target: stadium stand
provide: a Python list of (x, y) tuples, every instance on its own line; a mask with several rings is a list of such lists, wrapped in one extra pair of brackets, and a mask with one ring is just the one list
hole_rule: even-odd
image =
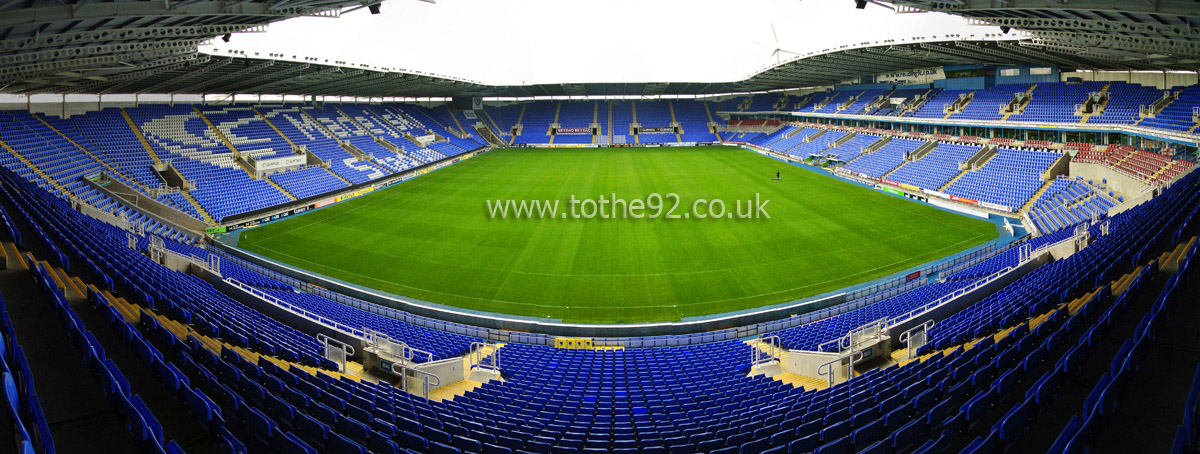
[(1115, 81), (1110, 83), (1108, 91), (1110, 98), (1105, 105), (1103, 113), (1089, 117), (1087, 122), (1093, 124), (1132, 124), (1138, 119), (1139, 107), (1149, 105), (1161, 96), (1161, 91), (1153, 87), (1148, 87), (1137, 84), (1132, 84), (1121, 81)]
[(326, 134), (325, 130), (309, 115), (296, 108), (265, 108), (260, 110), (268, 121), (281, 131), (291, 142), (313, 154), (328, 165), (329, 170), (353, 184), (359, 184), (385, 176), (388, 172), (368, 161), (361, 161), (342, 148), (337, 139)]
[[(560, 128), (587, 128), (591, 127), (599, 112), (600, 102), (560, 102), (558, 123)], [(563, 144), (593, 144), (593, 135), (589, 134), (555, 134), (554, 143)]]
[[(655, 102), (631, 102), (636, 122), (643, 128), (655, 128), (670, 127), (673, 122), (669, 104), (663, 100)], [(657, 133), (639, 132), (638, 135), (640, 143), (674, 143), (679, 142), (674, 132)], [(617, 122), (615, 127), (621, 130), (621, 123)]]
[(907, 163), (888, 176), (891, 180), (925, 189), (938, 190), (960, 173), (959, 165), (966, 161), (979, 151), (982, 147), (951, 143), (937, 143), (934, 149), (919, 159)]
[(1200, 84), (1186, 87), (1174, 87), (1170, 91), (1177, 94), (1177, 98), (1152, 117), (1142, 119), (1137, 125), (1177, 131), (1191, 131), (1195, 129), (1196, 123), (1194, 119), (1195, 108), (1200, 107)]
[[(921, 146), (924, 142), (908, 139), (893, 139), (872, 153), (866, 153), (844, 166), (844, 169), (867, 175), (874, 178), (882, 178), (903, 164), (907, 155)], [(870, 136), (863, 141), (874, 139), (878, 141), (878, 137)]]
[(0, 298), (0, 378), (3, 388), (6, 420), (11, 422), (13, 436), (9, 442), (15, 444), (13, 452), (23, 454), (45, 454), (55, 452), (53, 438), (36, 392), (34, 377), (3, 300)]
[(710, 109), (714, 107), (708, 103), (694, 100), (678, 99), (670, 102), (676, 118), (682, 129), (681, 137), (683, 142), (692, 142), (696, 143), (709, 142), (716, 142), (720, 140), (709, 130), (710, 118)]
[(557, 103), (531, 103), (523, 106), (523, 113), (521, 116), (521, 134), (515, 137), (514, 144), (524, 144), (549, 143), (549, 138), (548, 133), (550, 125), (554, 120)]
[(1084, 221), (1101, 218), (1107, 215), (1108, 211), (1118, 203), (1095, 192), (1094, 188), (1079, 179), (1072, 179), (1059, 176), (1050, 185), (1029, 210), (1029, 216), (1041, 232), (1048, 233), (1064, 229)]
[(941, 90), (927, 101), (915, 112), (911, 116), (915, 118), (946, 118), (946, 108), (955, 102), (959, 100), (960, 96), (970, 94), (971, 90)]
[(337, 190), (350, 186), (345, 182), (339, 179), (321, 167), (309, 167), (271, 175), (270, 179), (298, 198), (305, 198)]
[(996, 121), (1001, 120), (1005, 115), (1000, 113), (1000, 109), (1014, 99), (1015, 94), (1025, 92), (1031, 88), (1033, 84), (999, 84), (987, 89), (975, 91), (972, 99), (961, 111), (950, 115), (949, 119)]
[(767, 93), (766, 93), (752, 95), (749, 99), (748, 107), (742, 110), (749, 112), (767, 112), (777, 110), (775, 106), (779, 101), (782, 95)]
[(1041, 174), (1063, 155), (1051, 152), (999, 148), (996, 155), (992, 157), (978, 169), (969, 171), (945, 188), (944, 192), (952, 195), (1013, 208), (1021, 207), (1043, 184)]
[[(142, 322), (156, 335), (143, 338), (174, 357), (194, 359), (173, 364), (194, 382), (230, 392), (208, 400), (225, 415), (228, 441), (249, 447), (288, 444), (340, 452), (344, 449), (457, 449), (467, 453), (499, 448), (551, 453), (555, 448), (621, 450), (657, 447), (706, 451), (827, 450), (837, 447), (899, 450), (950, 443), (987, 415), (1006, 415), (995, 423), (996, 440), (971, 443), (1009, 443), (1027, 423), (1031, 404), (1003, 404), (1017, 383), (1070, 367), (1071, 363), (1043, 357), (1074, 358), (1062, 342), (1068, 339), (1088, 340), (1086, 326), (1074, 322), (1062, 300), (1032, 297), (1040, 289), (1075, 287), (1068, 282), (1092, 282), (1092, 273), (1080, 273), (1082, 264), (1095, 271), (1135, 256), (1142, 237), (1163, 235), (1180, 215), (1162, 216), (1162, 210), (1195, 211), (1195, 194), (1185, 194), (1190, 185), (1175, 185), (1161, 198), (1113, 218), (1114, 231), (1080, 253), (1039, 268), (1013, 285), (1017, 288), (976, 304), (941, 329), (932, 330), (930, 350), (944, 348), (1009, 325), (1013, 314), (1056, 313), (1032, 329), (1021, 323), (1000, 341), (985, 340), (950, 353), (937, 352), (917, 363), (869, 373), (828, 389), (805, 391), (761, 376), (749, 377), (727, 358), (747, 356), (749, 346), (733, 341), (687, 347), (616, 350), (567, 350), (520, 344), (508, 345), (511, 367), (503, 384), (491, 382), (451, 402), (437, 402), (364, 382), (301, 373), (260, 358), (256, 363), (232, 351), (206, 352), (200, 343), (178, 341), (154, 316)], [(834, 321), (849, 327), (880, 314), (900, 314), (919, 304), (920, 295), (946, 294), (973, 281), (949, 280), (868, 308), (783, 333), (797, 344), (817, 344), (844, 334)], [(59, 201), (19, 199), (35, 211), (83, 227), (68, 231), (78, 235), (99, 226), (71, 214)], [(984, 306), (1026, 304), (1023, 310), (983, 311)], [(714, 366), (700, 369), (669, 367), (695, 361)], [(124, 247), (96, 237), (91, 244), (120, 250)], [(1103, 296), (1097, 296), (1081, 307), (1094, 312)], [(1063, 237), (1050, 236), (1037, 239), (1034, 249)], [(619, 381), (607, 372), (622, 372)]]
[[(134, 300), (156, 313), (140, 312), (139, 327), (116, 329), (148, 333), (135, 340), (162, 352), (158, 357), (181, 398), (227, 445), (258, 449), (289, 445), (299, 452), (397, 452), (401, 449), (454, 452), (587, 450), (611, 452), (682, 450), (702, 452), (917, 451), (961, 443), (985, 424), (991, 431), (969, 445), (1010, 445), (1043, 403), (1027, 398), (1013, 404), (1014, 383), (1025, 383), (1052, 396), (1051, 378), (1072, 363), (1066, 340), (1088, 340), (1083, 319), (1076, 323), (1064, 289), (1091, 288), (1125, 263), (1141, 263), (1148, 245), (1181, 229), (1198, 200), (1192, 184), (1169, 185), (1161, 196), (1112, 217), (1107, 236), (1091, 225), (1093, 244), (1074, 255), (1039, 267), (1005, 288), (932, 327), (921, 361), (870, 372), (833, 387), (802, 389), (761, 376), (748, 377), (742, 364), (727, 359), (747, 357), (752, 348), (737, 340), (679, 347), (620, 350), (567, 350), (517, 343), (506, 346), (505, 382), (489, 382), (450, 401), (427, 400), (395, 388), (335, 377), (335, 372), (310, 373), (300, 367), (332, 369), (314, 338), (241, 304), (199, 278), (166, 270), (143, 254), (151, 241), (142, 236), (131, 250), (121, 230), (82, 215), (54, 195), (57, 188), (23, 161), (7, 161), (3, 189), (30, 224), (43, 227), (42, 241), (63, 263), (78, 262), (99, 278), (131, 291)], [(857, 156), (880, 136), (785, 125), (774, 133), (736, 136), (796, 156), (823, 153), (844, 154), (851, 170), (936, 189), (958, 174), (958, 165), (981, 150), (978, 146), (942, 143), (918, 160), (905, 162), (906, 155), (925, 142), (895, 137), (877, 151)], [(902, 315), (1008, 270), (1020, 262), (1016, 247), (934, 282), (854, 311), (777, 333), (788, 348), (815, 349), (872, 320)], [(269, 295), (348, 326), (373, 327), (429, 351), (431, 362), (462, 355), (476, 339), (412, 325), (303, 292), (228, 260), (220, 270), (225, 277), (263, 290)], [(996, 156), (947, 187), (946, 192), (1020, 207), (1041, 185), (1040, 174), (1061, 154), (999, 147)], [(308, 114), (287, 109), (260, 109), (288, 140), (311, 149), (321, 143), (341, 152), (337, 138), (391, 136), (385, 125), (370, 120), (370, 111), (342, 107), (348, 115), (325, 109)], [(1033, 203), (1038, 219), (1056, 219), (1054, 233), (1027, 241), (1033, 251), (1072, 238), (1074, 224), (1097, 215), (1111, 202), (1078, 180), (1058, 179)], [(162, 128), (148, 128), (165, 155), (218, 168), (224, 153), (185, 110), (178, 110), (205, 140), (186, 140)], [(270, 176), (296, 196), (346, 184), (318, 166)], [(215, 351), (169, 332), (170, 320), (187, 320), (199, 335), (228, 345)], [(1117, 164), (1157, 163), (1156, 172), (1175, 167), (1169, 160), (1128, 151)], [(168, 240), (167, 248), (204, 259), (208, 251)], [(120, 304), (90, 293), (94, 305), (117, 315)], [(1081, 310), (1094, 311), (1110, 294), (1094, 293)], [(1094, 434), (1100, 419), (1071, 433)], [(146, 427), (153, 427), (154, 414), (136, 411)], [(1052, 313), (1035, 327), (1027, 317)], [(182, 391), (182, 379), (204, 387)], [(990, 334), (1016, 326), (998, 341)], [(253, 360), (233, 348), (260, 355)], [(969, 348), (948, 349), (980, 339)], [(164, 445), (161, 435), (145, 438)]]
[(1101, 82), (1083, 82), (1075, 84), (1063, 84), (1053, 83), (1039, 84), (1033, 88), (1030, 99), (1023, 111), (1008, 116), (1006, 121), (1061, 122), (1080, 122), (1080, 116), (1075, 115), (1075, 107), (1085, 102), (1089, 94), (1103, 90), (1106, 84)]
[[(852, 137), (848, 139), (844, 139), (845, 135), (852, 134), (852, 133), (843, 134), (832, 131), (824, 136), (818, 138), (817, 141), (819, 141), (827, 136), (841, 136), (837, 140), (846, 140), (840, 145), (832, 146), (823, 153), (836, 155), (838, 160), (844, 162), (849, 162), (853, 161), (862, 154), (865, 148), (878, 140), (878, 136), (866, 134), (856, 134)], [(834, 145), (831, 141), (830, 145)]]

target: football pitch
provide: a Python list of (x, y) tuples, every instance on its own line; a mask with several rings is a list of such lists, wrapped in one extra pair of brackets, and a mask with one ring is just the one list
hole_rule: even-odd
[[(238, 247), (344, 281), (404, 296), (469, 309), (588, 323), (619, 323), (665, 321), (776, 304), (839, 289), (913, 267), (994, 239), (999, 235), (993, 223), (948, 212), (858, 186), (733, 147), (530, 149), (496, 150), (421, 177), (329, 207), (241, 232)], [(658, 218), (648, 206), (639, 218), (615, 215), (612, 204), (605, 220), (593, 204), (593, 217), (571, 216), (571, 198), (645, 200), (655, 193), (665, 196)], [(506, 201), (560, 201), (556, 215), (499, 218), (487, 204)], [(724, 201), (725, 218), (690, 216), (697, 199), (703, 199), (701, 215), (716, 211), (715, 199)], [(745, 213), (757, 194), (766, 216), (739, 218), (734, 212)], [(667, 210), (677, 203), (669, 194), (678, 194), (677, 218), (666, 219)], [(588, 214), (588, 205), (578, 204), (575, 214)]]

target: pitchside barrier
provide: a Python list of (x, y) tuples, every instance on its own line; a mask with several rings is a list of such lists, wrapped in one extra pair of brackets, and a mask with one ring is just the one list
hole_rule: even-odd
[(503, 314), (474, 311), (406, 298), (356, 286), (275, 261), (220, 242), (205, 247), (218, 256), (296, 288), (359, 309), (419, 326), (499, 342), (515, 342), (556, 347), (559, 337), (590, 338), (593, 347), (624, 347), (629, 348), (691, 345), (750, 337), (782, 330), (852, 311), (924, 285), (928, 276), (944, 275), (969, 267), (1026, 242), (1027, 236), (1000, 247), (988, 245), (900, 276), (892, 277), (853, 291), (766, 307), (691, 319), (687, 321), (631, 324), (574, 324)]

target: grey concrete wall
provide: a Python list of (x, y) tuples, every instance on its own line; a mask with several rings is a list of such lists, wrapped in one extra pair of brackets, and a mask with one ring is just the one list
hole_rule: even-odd
[(1069, 172), (1072, 177), (1082, 177), (1086, 180), (1093, 180), (1097, 182), (1107, 180), (1107, 186), (1127, 198), (1140, 195), (1147, 185), (1141, 180), (1114, 170), (1102, 164), (1088, 163), (1082, 163), (1071, 161), (1069, 167)]
[(206, 271), (193, 269), (195, 274), (213, 286), (219, 291), (228, 295), (243, 304), (268, 316), (309, 335), (323, 334), (352, 346), (355, 350), (355, 358), (362, 358), (362, 340), (354, 336), (328, 327), (263, 300), (223, 281), (220, 277)]
[(190, 232), (201, 238), (207, 226), (203, 222), (193, 218), (175, 209), (133, 189), (118, 180), (108, 179), (104, 186), (88, 180), (84, 179), (86, 183), (101, 192), (120, 201), (129, 207), (149, 217), (178, 230)]
[(1012, 270), (995, 280), (970, 291), (939, 306), (922, 315), (900, 323), (890, 328), (889, 332), (894, 334), (891, 339), (893, 350), (904, 348), (899, 334), (926, 322), (930, 320), (939, 321), (952, 315), (994, 293), (1040, 266), (1049, 262), (1051, 257), (1049, 253), (1043, 252), (1040, 256)]
[(818, 373), (819, 367), (824, 364), (837, 359), (840, 355), (839, 353), (827, 352), (797, 351), (790, 351), (785, 365), (788, 372), (799, 375), (811, 378), (823, 378)]

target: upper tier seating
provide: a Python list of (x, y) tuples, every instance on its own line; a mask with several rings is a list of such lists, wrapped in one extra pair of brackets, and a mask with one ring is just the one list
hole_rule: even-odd
[[(32, 115), (27, 112), (17, 111), (0, 111), (0, 140), (38, 168), (41, 172), (63, 185), (64, 189), (75, 195), (81, 194), (87, 187), (78, 179), (83, 175), (100, 170), (102, 166), (83, 151), (73, 145), (62, 136), (51, 131)], [(7, 149), (0, 148), (1, 164), (13, 170), (27, 169), (15, 155), (10, 155)], [(41, 181), (39, 185), (48, 190), (61, 195), (67, 195), (51, 185), (49, 181)]]
[(1027, 91), (1032, 84), (999, 84), (988, 89), (975, 91), (973, 99), (964, 107), (962, 111), (951, 115), (949, 119), (997, 121), (1004, 117), (1000, 112), (1000, 108), (1012, 101), (1015, 94)]
[[(75, 140), (81, 145), (86, 147), (97, 157), (113, 167), (119, 169), (126, 175), (141, 185), (148, 187), (158, 187), (164, 184), (154, 171), (152, 160), (124, 120), (118, 108), (106, 108), (105, 109), (71, 117), (65, 121), (79, 134), (82, 140)], [(64, 126), (57, 126), (59, 130), (65, 131)]]
[(328, 136), (323, 128), (308, 115), (295, 108), (265, 108), (259, 109), (269, 121), (294, 143), (298, 146), (303, 147), (329, 165), (330, 170), (353, 184), (361, 184), (384, 176), (389, 173), (370, 162), (361, 161), (342, 148), (336, 139)]
[(255, 113), (249, 106), (240, 104), (227, 107), (206, 107), (201, 109), (204, 115), (241, 154), (250, 156), (256, 159), (266, 159), (289, 156), (293, 154), (290, 145)]
[(891, 91), (889, 90), (872, 89), (863, 91), (859, 94), (857, 99), (846, 108), (840, 111), (841, 114), (854, 115), (859, 115), (866, 114), (866, 107), (876, 101), (881, 95), (885, 95)]
[(1030, 101), (1026, 106), (1023, 112), (1012, 114), (1006, 121), (1047, 122), (1079, 122), (1081, 117), (1074, 115), (1076, 106), (1085, 102), (1090, 92), (1099, 92), (1104, 86), (1103, 82), (1066, 83), (1065, 84), (1053, 83), (1038, 84), (1033, 90)]
[[(910, 100), (919, 95), (926, 93), (929, 89), (899, 89), (886, 94), (889, 99), (901, 99)], [(900, 114), (900, 110), (881, 106), (875, 109), (869, 110), (865, 110), (862, 114), (870, 115), (891, 116), (896, 116)]]
[(1169, 104), (1160, 112), (1152, 118), (1144, 119), (1137, 125), (1179, 131), (1190, 131), (1197, 126), (1193, 116), (1196, 108), (1200, 106), (1200, 84), (1184, 87), (1176, 87), (1170, 90), (1178, 93), (1178, 98)]
[[(769, 93), (761, 93), (751, 96), (749, 106), (743, 111), (752, 112), (765, 112), (776, 111), (775, 105), (779, 101), (781, 97), (779, 94)], [(735, 98), (740, 100), (745, 98)]]
[(1154, 87), (1150, 87), (1119, 81), (1110, 82), (1109, 92), (1110, 98), (1106, 104), (1103, 113), (1099, 115), (1094, 115), (1088, 119), (1088, 124), (1131, 124), (1137, 119), (1140, 106), (1148, 106), (1161, 96), (1161, 90)]
[(971, 90), (942, 90), (925, 102), (917, 111), (912, 114), (913, 118), (944, 118), (946, 115), (946, 107), (958, 100), (958, 96), (971, 93)]

